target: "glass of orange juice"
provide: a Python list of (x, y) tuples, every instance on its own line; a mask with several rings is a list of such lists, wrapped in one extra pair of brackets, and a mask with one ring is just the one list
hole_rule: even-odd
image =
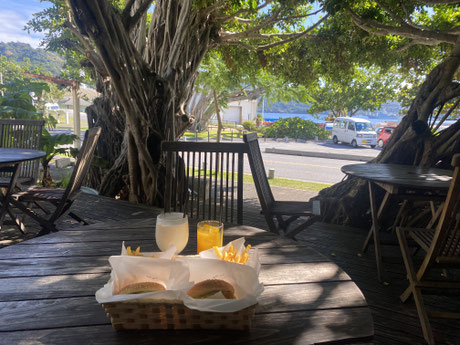
[(223, 243), (223, 223), (218, 221), (210, 220), (205, 221), (198, 222), (197, 229), (197, 252), (200, 253), (200, 252), (217, 246), (221, 247)]

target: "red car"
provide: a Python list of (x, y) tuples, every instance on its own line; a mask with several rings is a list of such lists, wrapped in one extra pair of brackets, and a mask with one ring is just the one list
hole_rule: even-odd
[(378, 134), (377, 143), (378, 147), (383, 148), (384, 145), (387, 141), (393, 132), (396, 128), (397, 127), (384, 127), (380, 132), (379, 136)]

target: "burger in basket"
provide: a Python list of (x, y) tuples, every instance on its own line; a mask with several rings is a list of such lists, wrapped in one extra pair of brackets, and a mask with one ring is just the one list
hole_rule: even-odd
[(187, 291), (187, 295), (191, 297), (196, 299), (215, 298), (222, 298), (221, 296), (226, 299), (236, 299), (234, 286), (229, 283), (223, 280), (219, 279), (208, 279), (195, 284), (192, 288)]
[(166, 290), (166, 286), (163, 284), (159, 282), (146, 281), (144, 282), (134, 282), (126, 285), (121, 288), (117, 291), (114, 292), (114, 295), (123, 294), (138, 294), (143, 293), (163, 291)]

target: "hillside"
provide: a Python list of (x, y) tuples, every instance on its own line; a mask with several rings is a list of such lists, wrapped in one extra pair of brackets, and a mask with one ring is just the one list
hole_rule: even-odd
[[(265, 98), (264, 113), (280, 113), (303, 114), (308, 114), (309, 104), (307, 104), (292, 102), (287, 103), (279, 102), (268, 104)], [(401, 108), (399, 104), (393, 101), (383, 104), (379, 110), (373, 112), (365, 111), (358, 111), (356, 115), (364, 115), (373, 117), (386, 116), (397, 116)], [(259, 104), (258, 109), (258, 113), (262, 112), (261, 104)], [(329, 115), (329, 112), (324, 112), (323, 115)]]
[(64, 61), (61, 57), (54, 53), (45, 50), (40, 48), (34, 49), (29, 44), (17, 42), (0, 42), (0, 55), (4, 55), (9, 59), (11, 58), (18, 62), (22, 62), (26, 58), (30, 59), (30, 65), (37, 65), (43, 64), (43, 68), (53, 74), (53, 76), (59, 76), (63, 65)]

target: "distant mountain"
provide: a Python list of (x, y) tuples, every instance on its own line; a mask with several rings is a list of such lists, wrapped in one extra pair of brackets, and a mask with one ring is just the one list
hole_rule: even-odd
[[(267, 100), (265, 97), (264, 112), (269, 113), (285, 113), (302, 114), (306, 114), (308, 109), (309, 109), (310, 105), (301, 103), (299, 103), (292, 101), (287, 103), (279, 102), (268, 104)], [(261, 113), (261, 104), (259, 104), (259, 107), (258, 112)]]
[(0, 42), (0, 54), (13, 59), (18, 62), (23, 62), (25, 58), (29, 58), (32, 65), (37, 65), (43, 64), (43, 68), (53, 74), (53, 76), (59, 76), (61, 72), (64, 61), (60, 56), (52, 52), (50, 52), (40, 48), (34, 49), (29, 44), (18, 42), (7, 42), (9, 43)]
[[(268, 105), (266, 98), (265, 100), (264, 109), (264, 113), (279, 113), (302, 114), (308, 114), (307, 111), (311, 105), (308, 104), (292, 102), (285, 103), (281, 102), (276, 102)], [(364, 115), (372, 117), (387, 116), (397, 116), (401, 108), (397, 102), (389, 102), (382, 105), (381, 109), (373, 112), (365, 111), (358, 111), (356, 116), (362, 116)], [(263, 105), (259, 104), (257, 112), (262, 114), (262, 106)], [(321, 115), (328, 115), (329, 112), (325, 112)]]

